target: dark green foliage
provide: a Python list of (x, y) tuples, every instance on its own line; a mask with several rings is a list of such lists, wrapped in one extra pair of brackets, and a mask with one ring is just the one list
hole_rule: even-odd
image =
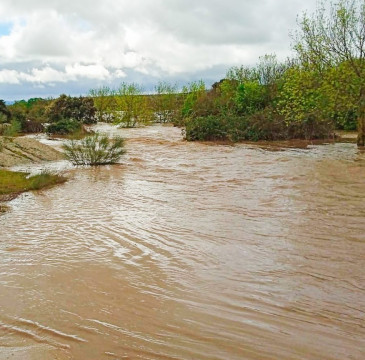
[(237, 86), (235, 98), (234, 99), (238, 112), (244, 114), (252, 114), (263, 109), (265, 106), (265, 94), (266, 86), (261, 85), (256, 81), (252, 81), (244, 83)]
[(84, 97), (73, 97), (67, 96), (63, 94), (58, 98), (52, 101), (46, 112), (46, 116), (49, 122), (58, 122), (64, 119), (72, 119), (80, 123), (87, 124), (91, 124), (96, 123), (95, 112), (96, 114), (96, 109), (94, 106), (93, 99)]
[(94, 134), (94, 135), (86, 137), (80, 141), (72, 140), (67, 144), (64, 145), (65, 154), (67, 159), (71, 161), (75, 165), (93, 165), (112, 164), (118, 162), (121, 157), (125, 152), (124, 145), (124, 139), (120, 137), (116, 137), (110, 140), (107, 135)]
[[(234, 142), (246, 140), (256, 141), (265, 139), (270, 140), (281, 138), (285, 138), (283, 128), (283, 124), (274, 124), (273, 120), (266, 115), (263, 115), (258, 113), (253, 116), (225, 115), (211, 115), (204, 117), (191, 118), (186, 123), (186, 131), (185, 135), (187, 140), (212, 141), (222, 140)], [(271, 131), (275, 128), (275, 132)]]
[(186, 121), (185, 134), (186, 139), (190, 141), (196, 141), (194, 140), (202, 141), (206, 141), (227, 140), (229, 136), (228, 131), (228, 126), (227, 121), (221, 117), (210, 115), (203, 117), (194, 117), (190, 118)]
[(3, 133), (4, 136), (13, 137), (17, 135), (18, 135), (21, 130), (21, 123), (15, 119), (12, 119), (10, 123), (10, 126), (6, 127)]
[(350, 131), (355, 131), (357, 128), (357, 115), (355, 110), (349, 110), (343, 113), (337, 113), (334, 115), (335, 125), (336, 129)]
[(11, 114), (12, 119), (15, 120), (21, 124), (21, 128), (20, 131), (24, 133), (41, 132), (44, 130), (43, 124), (46, 120), (45, 116), (44, 116), (49, 100), (45, 100), (40, 98), (32, 98), (27, 101), (23, 100), (15, 102), (14, 104), (9, 106), (9, 110)]
[(24, 123), (26, 121), (27, 115), (27, 110), (25, 106), (21, 104), (17, 103), (13, 105), (10, 108), (12, 118), (20, 122), (20, 123)]
[(249, 140), (253, 141), (264, 140), (280, 140), (288, 138), (288, 133), (286, 125), (283, 117), (277, 114), (272, 108), (268, 107), (264, 109), (256, 112), (246, 117), (244, 122), (240, 127), (237, 136), (239, 137), (233, 140)]
[(75, 120), (69, 119), (60, 119), (60, 120), (47, 126), (46, 128), (46, 132), (50, 134), (54, 134), (65, 135), (74, 133), (80, 131), (82, 127), (81, 123)]
[(267, 140), (283, 140), (295, 138), (308, 139), (325, 138), (329, 138), (333, 136), (333, 125), (331, 121), (316, 121), (309, 119), (300, 123), (287, 124), (283, 116), (279, 114), (273, 109), (268, 107), (261, 111), (256, 112), (253, 114), (244, 116), (231, 114), (229, 115), (212, 115), (201, 117), (195, 117), (189, 118), (186, 122), (185, 136), (187, 140), (210, 141), (225, 140), (233, 142), (248, 140), (250, 141)]
[(9, 122), (11, 117), (11, 114), (5, 103), (5, 101), (0, 99), (0, 123), (5, 122)]

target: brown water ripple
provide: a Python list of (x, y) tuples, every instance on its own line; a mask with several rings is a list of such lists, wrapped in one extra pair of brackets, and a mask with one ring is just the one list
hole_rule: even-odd
[(361, 359), (365, 357), (365, 271), (365, 158), (351, 143), (314, 146), (307, 150), (292, 149), (272, 152), (252, 146), (212, 146), (182, 141), (179, 129), (159, 126), (144, 129), (118, 130), (103, 124), (101, 130), (126, 136), (128, 153), (121, 164), (99, 168), (79, 168), (70, 172), (71, 180), (59, 187), (38, 193), (25, 194), (12, 202), (12, 211), (0, 218), (0, 334), (4, 336), (0, 344), (0, 359), (9, 357), (9, 348), (20, 360), (26, 354), (38, 359), (122, 359)]

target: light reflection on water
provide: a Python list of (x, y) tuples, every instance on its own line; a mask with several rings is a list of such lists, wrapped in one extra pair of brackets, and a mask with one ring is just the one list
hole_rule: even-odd
[(183, 142), (179, 129), (160, 126), (137, 129), (116, 130), (107, 125), (99, 125), (101, 131), (121, 134), (127, 138), (127, 154), (119, 164), (105, 167), (73, 169), (66, 161), (59, 169), (68, 169), (70, 181), (53, 189), (23, 195), (11, 203), (12, 211), (0, 218), (0, 360), (14, 354), (15, 358), (60, 359), (282, 359), (363, 359), (365, 346), (364, 314), (365, 304), (365, 156), (351, 144), (338, 144), (272, 152), (248, 145), (218, 146)]

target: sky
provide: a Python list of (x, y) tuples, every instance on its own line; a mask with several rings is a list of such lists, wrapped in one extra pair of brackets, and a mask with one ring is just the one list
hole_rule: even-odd
[(276, 54), (280, 61), (292, 54), (290, 32), (297, 28), (297, 16), (306, 11), (312, 13), (316, 6), (316, 0), (124, 0), (105, 0), (101, 1), (79, 0), (0, 0), (0, 98), (8, 101), (38, 97), (56, 97), (64, 93), (70, 95), (86, 95), (89, 90), (104, 86), (115, 88), (122, 82), (142, 84), (146, 92), (151, 92), (160, 80), (182, 85), (202, 78), (208, 85), (223, 78), (230, 66), (253, 65), (265, 54)]

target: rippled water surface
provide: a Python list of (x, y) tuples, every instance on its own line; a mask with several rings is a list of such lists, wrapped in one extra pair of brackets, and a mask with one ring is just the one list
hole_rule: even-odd
[[(127, 154), (121, 163), (113, 166), (67, 170), (70, 179), (66, 184), (36, 193), (25, 194), (10, 203), (12, 211), (0, 217), (0, 359), (294, 359), (365, 359), (365, 154), (358, 151), (353, 143), (315, 146), (305, 150), (270, 151), (247, 145), (226, 146), (183, 142), (177, 128), (157, 126), (143, 129), (117, 130), (127, 138)], [(117, 133), (105, 125), (101, 130)]]

